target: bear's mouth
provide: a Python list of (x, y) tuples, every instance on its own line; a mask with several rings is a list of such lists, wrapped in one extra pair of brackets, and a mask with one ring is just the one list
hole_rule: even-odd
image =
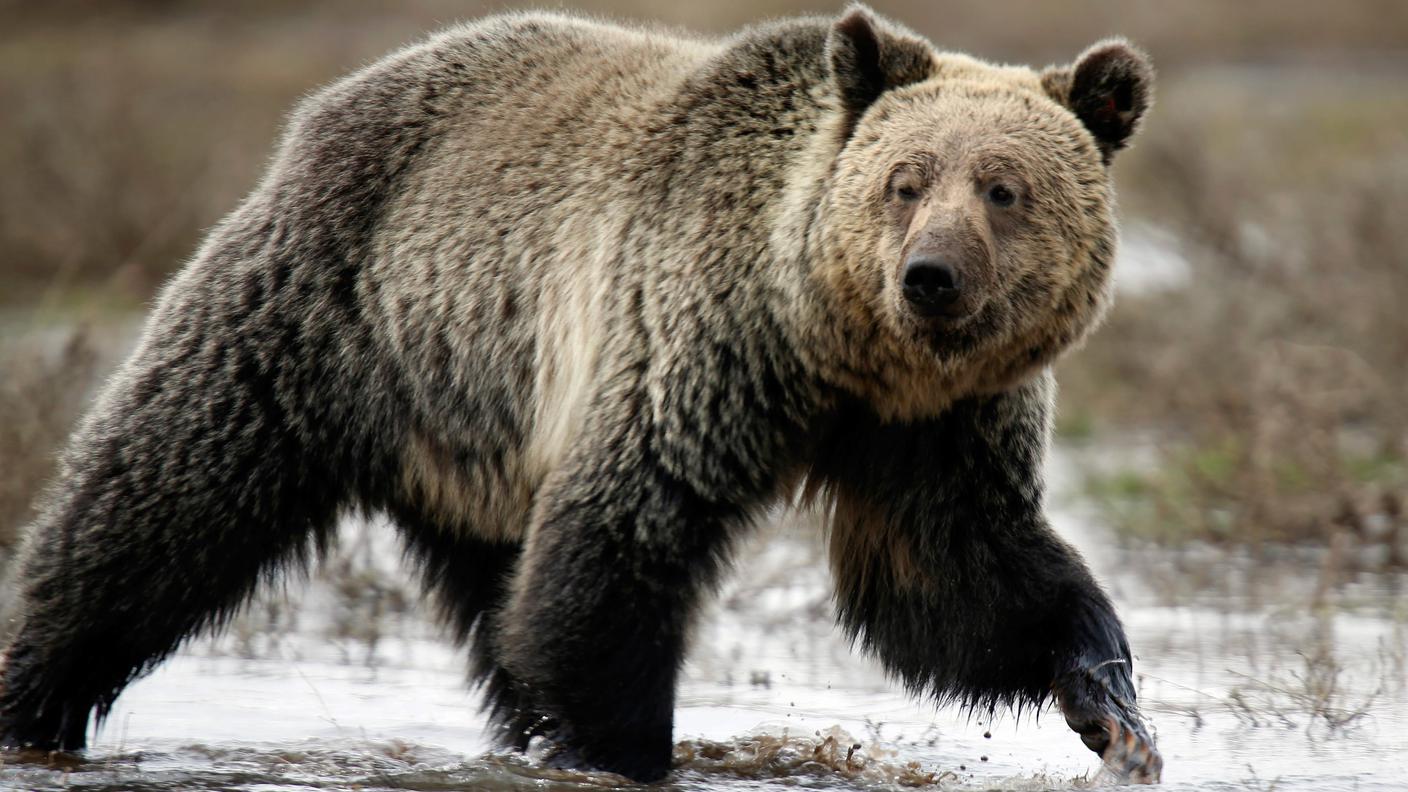
[(924, 310), (911, 306), (910, 311), (920, 323), (938, 330), (948, 330), (959, 329), (978, 320), (985, 310), (987, 301), (981, 298), (977, 299), (966, 298), (958, 302), (947, 306), (940, 310)]
[(940, 315), (928, 316), (911, 313), (912, 320), (918, 327), (920, 336), (930, 348), (943, 355), (967, 356), (993, 340), (999, 335), (1000, 324), (998, 313), (988, 301), (984, 300), (972, 310), (959, 316)]

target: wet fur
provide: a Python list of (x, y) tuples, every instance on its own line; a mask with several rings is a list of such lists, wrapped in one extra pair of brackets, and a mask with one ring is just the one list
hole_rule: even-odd
[[(838, 22), (809, 18), (756, 27), (720, 42), (549, 15), (505, 15), (452, 29), (349, 76), (301, 104), (264, 182), (210, 237), (158, 300), (140, 344), (75, 433), (28, 542), (0, 695), (0, 742), (76, 750), (125, 686), (200, 631), (221, 626), (262, 579), (308, 562), (347, 511), (390, 513), (459, 640), (467, 642), (493, 718), (509, 746), (546, 733), (563, 746), (562, 760), (655, 779), (668, 769), (675, 682), (695, 609), (726, 565), (731, 543), (759, 512), (805, 481), (833, 513), (832, 544), (842, 622), (914, 689), (979, 705), (1043, 701), (1057, 675), (1128, 654), (1117, 619), (1077, 557), (1042, 521), (1039, 470), (1051, 397), (1043, 367), (1092, 327), (1104, 306), (1113, 238), (1102, 146), (1069, 109), (1070, 76), (1050, 78), (940, 53), (914, 35), (857, 9)], [(1034, 248), (1055, 275), (1013, 287), (987, 332), (939, 353), (903, 330), (874, 262), (886, 243), (854, 214), (890, 121), (931, 105), (936, 92), (1027, 114), (1084, 169), (1053, 174), (1061, 193)], [(1128, 666), (1114, 666), (1115, 684), (1128, 688)]]
[[(962, 400), (936, 419), (899, 423), (882, 421), (864, 403), (842, 410), (815, 459), (807, 490), (831, 513), (831, 555), (842, 624), (860, 644), (878, 654), (911, 691), (985, 710), (1000, 705), (1031, 705), (1045, 701), (1058, 677), (1114, 660), (1100, 672), (1127, 701), (1135, 700), (1127, 673), (1131, 656), (1114, 610), (1074, 550), (1054, 533), (1042, 515), (1042, 465), (1055, 389), (1049, 374), (1004, 394)], [(917, 629), (933, 636), (928, 642), (912, 640)]]

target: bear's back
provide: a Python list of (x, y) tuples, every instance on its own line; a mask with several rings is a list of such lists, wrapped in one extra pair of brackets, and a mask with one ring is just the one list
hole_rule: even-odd
[(459, 99), (448, 107), (453, 123), (443, 143), (452, 149), (462, 145), (481, 158), (498, 154), (517, 160), (534, 150), (547, 154), (558, 151), (587, 152), (619, 146), (639, 137), (640, 126), (647, 122), (655, 108), (668, 101), (692, 73), (722, 49), (717, 43), (649, 30), (623, 27), (565, 15), (534, 14), (502, 16), (449, 29), (427, 42), (438, 76)]
[(422, 100), (426, 123), (435, 129), (403, 167), (376, 234), (372, 268), (390, 268), (397, 281), (411, 284), (425, 267), (456, 267), (460, 289), (483, 295), (485, 267), (506, 266), (514, 271), (518, 287), (529, 288), (539, 266), (548, 259), (581, 258), (604, 241), (610, 221), (603, 209), (632, 195), (632, 183), (651, 168), (650, 130), (668, 125), (667, 110), (691, 75), (721, 50), (717, 44), (560, 15), (516, 13), (449, 29), (423, 44), (415, 59), (429, 98)]

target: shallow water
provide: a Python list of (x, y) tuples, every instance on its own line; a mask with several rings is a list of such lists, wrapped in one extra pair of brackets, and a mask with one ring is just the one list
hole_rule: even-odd
[[(267, 792), (302, 790), (572, 790), (622, 787), (619, 777), (544, 770), (523, 757), (489, 752), (475, 693), (465, 687), (462, 657), (415, 611), (377, 605), (375, 618), (346, 612), (330, 582), (321, 579), (308, 587), (292, 583), (272, 608), (255, 608), (231, 634), (195, 644), (129, 690), (82, 760), (8, 756), (0, 774), (0, 788), (34, 790), (231, 790)], [(678, 700), (676, 769), (664, 789), (737, 791), (781, 788), (870, 789), (935, 786), (941, 789), (1067, 789), (1114, 785), (1055, 712), (988, 719), (909, 700), (872, 662), (853, 653), (832, 625), (827, 578), (813, 527), (794, 520), (759, 537), (699, 628)], [(1137, 654), (1141, 698), (1166, 760), (1165, 786), (1178, 790), (1387, 790), (1408, 788), (1408, 699), (1404, 678), (1408, 609), (1389, 581), (1369, 580), (1342, 590), (1336, 611), (1313, 617), (1304, 604), (1314, 569), (1275, 579), (1276, 601), (1249, 608), (1242, 597), (1179, 597), (1147, 581), (1173, 577), (1174, 557), (1123, 555), (1058, 498), (1056, 522), (1087, 553), (1118, 599)], [(358, 531), (360, 555), (394, 571), (395, 549), (384, 529)]]

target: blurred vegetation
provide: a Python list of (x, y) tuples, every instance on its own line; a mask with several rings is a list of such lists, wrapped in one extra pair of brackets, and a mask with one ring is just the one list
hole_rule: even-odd
[(1403, 569), (1408, 529), (1402, 515), (1408, 480), (1408, 271), (1408, 97), (1403, 69), (1363, 66), (1340, 75), (1319, 67), (1218, 69), (1171, 85), (1127, 176), (1131, 211), (1172, 230), (1187, 273), (1177, 287), (1125, 293), (1106, 328), (1064, 368), (1066, 424), (1100, 437), (1100, 428), (1152, 430), (1156, 443), (1153, 464), (1094, 475), (1090, 491), (1109, 507), (1117, 525), (1136, 537), (1177, 544), (1196, 539), (1218, 544), (1327, 543), (1343, 532), (1362, 546), (1379, 547), (1381, 563)]
[[(1324, 543), (1343, 533), (1380, 543), (1400, 561), (1408, 447), (1408, 311), (1408, 135), (1408, 5), (1394, 0), (1191, 2), (1077, 0), (1039, 5), (1013, 0), (872, 3), (945, 47), (1010, 62), (1063, 63), (1099, 37), (1123, 33), (1148, 48), (1160, 67), (1159, 100), (1140, 142), (1115, 165), (1128, 227), (1147, 230), (1180, 271), (1150, 286), (1131, 276), (1107, 328), (1062, 366), (1063, 412), (1059, 426), (1068, 439), (1117, 446), (1128, 436), (1154, 438), (1152, 459), (1091, 475), (1090, 488), (1125, 536), (1168, 543)], [(441, 25), (509, 7), (503, 4), (422, 0), (392, 4), (356, 0), (218, 2), (214, 0), (0, 0), (0, 307), (0, 552), (22, 524), (58, 442), (123, 344), (91, 340), (129, 337), (134, 318), (165, 277), (191, 253), (203, 232), (255, 185), (288, 107), (307, 91)], [(834, 13), (841, 4), (771, 0), (669, 5), (641, 0), (590, 0), (573, 6), (592, 13), (721, 33), (764, 17), (804, 12)], [(1135, 277), (1145, 265), (1132, 247), (1121, 268)]]
[[(84, 328), (78, 328), (47, 345), (16, 343), (8, 337), (0, 346), (0, 562), (13, 553), (19, 528), (29, 516), (32, 502), (52, 473), (54, 451), (65, 438), (86, 397), (98, 367), (98, 356)], [(43, 346), (55, 347), (46, 351)]]

